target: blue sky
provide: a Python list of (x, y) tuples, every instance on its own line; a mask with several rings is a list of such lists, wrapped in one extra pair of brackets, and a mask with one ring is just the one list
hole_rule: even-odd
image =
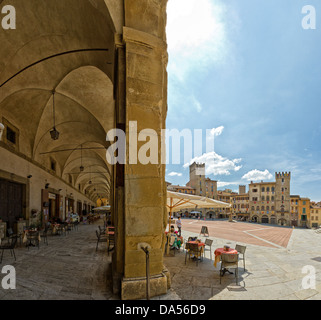
[[(298, 194), (316, 201), (321, 201), (321, 33), (321, 2), (313, 0), (268, 0), (169, 0), (168, 5), (168, 15), (167, 32), (169, 57), (168, 72), (168, 106), (167, 129), (202, 129), (204, 133), (203, 149), (204, 155), (198, 161), (214, 159), (214, 165), (207, 165), (207, 176), (219, 182), (219, 189), (229, 188), (237, 191), (239, 184), (247, 184), (251, 181), (274, 181), (274, 172), (291, 171), (291, 194)], [(175, 184), (185, 185), (189, 178), (189, 171), (183, 158), (180, 165), (167, 164), (166, 180)], [(311, 4), (316, 10), (316, 30), (306, 30), (302, 29), (302, 7)], [(221, 128), (215, 134), (214, 153), (206, 154), (205, 143), (205, 129)]]

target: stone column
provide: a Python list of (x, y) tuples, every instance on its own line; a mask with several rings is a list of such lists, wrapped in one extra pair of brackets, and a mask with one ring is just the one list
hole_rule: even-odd
[[(165, 128), (165, 122), (167, 110), (167, 49), (165, 32), (166, 18), (166, 6), (167, 0), (124, 0), (125, 22), (122, 39), (125, 50), (125, 76), (126, 86), (125, 90), (126, 140), (127, 152), (135, 139), (130, 142), (130, 124), (136, 121), (138, 134), (145, 129), (154, 129), (153, 141), (157, 140), (156, 146), (157, 156), (157, 163), (141, 164), (137, 156), (137, 163), (129, 163), (128, 151), (124, 170), (124, 249), (123, 253), (124, 263), (123, 277), (121, 283), (121, 296), (122, 300), (146, 298), (146, 264), (145, 253), (137, 247), (141, 243), (146, 243), (150, 245), (150, 286), (151, 296), (166, 294), (168, 287), (167, 277), (164, 272), (163, 259), (164, 235), (167, 214), (165, 205), (166, 203), (165, 165), (161, 165), (161, 130)], [(152, 138), (145, 135), (146, 141), (137, 142), (137, 153)]]
[[(113, 176), (112, 181), (113, 190), (112, 221), (115, 226), (115, 249), (113, 253), (112, 262), (113, 292), (116, 294), (121, 294), (121, 281), (124, 274), (124, 245), (125, 233), (124, 229), (125, 221), (125, 209), (124, 186), (125, 185), (124, 178), (124, 165), (118, 164), (112, 167)], [(115, 71), (116, 69), (115, 78), (115, 89), (114, 93), (115, 97), (115, 123), (116, 127), (125, 131), (126, 125), (126, 60), (125, 47), (122, 41), (122, 36), (116, 33), (115, 38)]]

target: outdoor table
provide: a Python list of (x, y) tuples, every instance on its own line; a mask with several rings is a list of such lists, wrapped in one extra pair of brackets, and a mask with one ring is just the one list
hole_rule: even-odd
[[(38, 240), (40, 243), (40, 239), (41, 240), (39, 231), (31, 229), (26, 229), (24, 232), (23, 242), (26, 243), (26, 247), (33, 246), (34, 248), (35, 244), (33, 244), (33, 240)], [(38, 233), (38, 237), (36, 239), (35, 235), (37, 235)]]
[(214, 261), (214, 265), (215, 267), (217, 266), (217, 262), (221, 261), (220, 260), (220, 257), (222, 253), (232, 254), (236, 254), (238, 253), (237, 250), (229, 248), (230, 249), (226, 250), (223, 248), (217, 248), (214, 253), (215, 257)]
[(201, 251), (200, 253), (201, 255), (199, 259), (201, 259), (201, 257), (203, 253), (205, 245), (205, 243), (198, 241), (187, 241), (186, 245), (186, 249), (188, 249), (188, 244), (198, 244), (198, 247), (201, 247)]
[(60, 226), (60, 224), (52, 224), (52, 229), (53, 227), (52, 232), (53, 236), (54, 235), (58, 234), (58, 230)]

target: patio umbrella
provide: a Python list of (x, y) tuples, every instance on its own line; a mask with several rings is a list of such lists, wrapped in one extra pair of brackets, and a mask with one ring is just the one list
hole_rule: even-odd
[(103, 206), (92, 209), (95, 211), (109, 211), (111, 207), (108, 205), (107, 206)]
[[(170, 232), (171, 218), (173, 209), (179, 208), (177, 209), (200, 208), (228, 208), (232, 206), (227, 203), (215, 200), (210, 198), (181, 193), (171, 191), (167, 191), (167, 210), (169, 213), (169, 230)], [(168, 243), (167, 250), (167, 255), (169, 251), (169, 241)]]

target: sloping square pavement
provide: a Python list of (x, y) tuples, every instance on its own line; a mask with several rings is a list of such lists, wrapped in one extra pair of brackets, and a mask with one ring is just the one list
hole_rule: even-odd
[[(170, 272), (172, 285), (171, 293), (158, 299), (166, 298), (175, 299), (190, 300), (273, 300), (294, 300), (321, 299), (321, 235), (310, 229), (293, 229), (292, 234), (286, 247), (270, 247), (250, 244), (213, 237), (204, 237), (194, 232), (182, 231), (182, 236), (186, 239), (190, 236), (197, 236), (204, 241), (208, 238), (213, 240), (212, 249), (212, 261), (209, 250), (205, 252), (205, 259), (197, 264), (189, 259), (185, 265), (185, 252), (182, 248), (174, 256), (166, 257), (164, 263)], [(238, 285), (236, 285), (234, 274), (225, 274), (220, 285), (219, 273), (220, 263), (214, 268), (214, 250), (228, 244), (233, 249), (237, 243), (246, 246), (245, 261), (246, 268), (243, 270), (243, 261), (239, 261), (239, 274)], [(307, 266), (312, 266), (311, 270), (315, 272), (315, 285), (304, 277), (314, 275), (303, 268)], [(307, 282), (307, 287), (303, 286)]]

